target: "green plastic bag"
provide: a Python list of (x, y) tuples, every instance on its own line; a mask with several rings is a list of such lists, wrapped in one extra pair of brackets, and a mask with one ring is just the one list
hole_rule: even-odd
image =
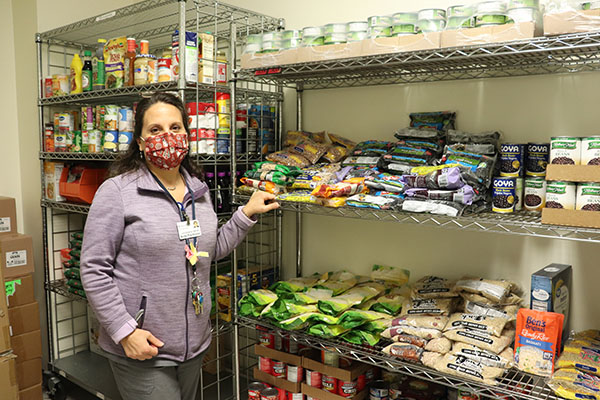
[(401, 312), (403, 302), (405, 301), (405, 297), (398, 295), (384, 295), (374, 300), (374, 301), (371, 305), (370, 310), (388, 314), (389, 315), (394, 316)]
[(373, 333), (380, 333), (391, 326), (393, 319), (381, 319), (377, 320), (369, 321), (358, 327), (357, 329), (363, 331)]
[(356, 305), (358, 305), (375, 297), (385, 289), (382, 284), (370, 283), (352, 288), (342, 295), (333, 297), (330, 299), (320, 300), (318, 303), (319, 310), (324, 313), (330, 315), (337, 316), (348, 309)]
[(312, 287), (319, 282), (319, 276), (320, 275), (316, 274), (309, 277), (304, 277), (294, 278), (289, 280), (276, 282), (270, 287), (270, 290), (278, 294), (287, 293), (292, 293), (299, 292), (307, 290)]
[(278, 297), (275, 293), (265, 289), (261, 289), (257, 290), (251, 291), (239, 301), (239, 314), (242, 316), (249, 316), (258, 317), (265, 308), (277, 301)]
[(304, 292), (297, 292), (292, 294), (294, 301), (303, 304), (317, 304), (319, 300), (323, 300), (331, 298), (333, 294), (332, 290), (326, 289), (321, 289), (311, 288)]
[(266, 161), (264, 162), (257, 162), (253, 165), (255, 170), (266, 171), (276, 171), (290, 177), (294, 177), (298, 176), (302, 174), (302, 170), (300, 168), (293, 166), (287, 166)]
[(334, 316), (328, 315), (321, 313), (317, 313), (309, 317), (309, 321), (308, 321), (310, 325), (320, 324), (337, 325), (339, 322), (339, 318)]
[(308, 312), (310, 313), (301, 314), (280, 322), (277, 325), (283, 329), (288, 330), (296, 330), (301, 329), (307, 326), (309, 318), (313, 315), (318, 314), (313, 312)]
[(374, 265), (371, 274), (371, 278), (378, 281), (384, 281), (389, 282), (396, 286), (400, 286), (404, 285), (408, 282), (410, 275), (410, 271), (401, 268), (388, 266)]
[(350, 330), (339, 325), (318, 324), (310, 327), (308, 332), (313, 335), (325, 338), (329, 338), (336, 337)]
[(380, 335), (377, 333), (372, 333), (360, 330), (351, 330), (341, 335), (341, 338), (350, 343), (358, 345), (364, 345), (373, 346), (377, 344), (380, 339)]
[(351, 329), (364, 324), (369, 321), (384, 319), (389, 319), (393, 318), (390, 315), (373, 311), (364, 311), (357, 309), (350, 309), (343, 313), (339, 320), (339, 324), (347, 329)]

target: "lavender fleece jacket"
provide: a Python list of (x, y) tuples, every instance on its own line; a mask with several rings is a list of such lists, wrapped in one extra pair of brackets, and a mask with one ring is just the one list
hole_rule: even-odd
[[(120, 341), (138, 327), (134, 319), (144, 297), (146, 304), (143, 328), (165, 343), (159, 350), (158, 358), (180, 362), (191, 359), (206, 350), (211, 343), (210, 320), (211, 301), (209, 277), (211, 261), (223, 258), (239, 245), (254, 223), (239, 208), (227, 223), (219, 229), (217, 217), (214, 211), (206, 184), (191, 176), (182, 168), (183, 175), (194, 195), (197, 220), (203, 233), (198, 239), (198, 251), (208, 251), (210, 258), (201, 258), (196, 265), (204, 296), (204, 312), (199, 316), (195, 315), (189, 289), (192, 273), (186, 262), (184, 248), (185, 242), (179, 240), (176, 225), (180, 219), (177, 207), (164, 193), (147, 169), (143, 167), (137, 171), (117, 176), (104, 182), (95, 195), (85, 226), (81, 257), (81, 278), (89, 302), (101, 325), (99, 344), (106, 352), (125, 357)], [(187, 214), (192, 217), (191, 196), (188, 192), (183, 200)]]

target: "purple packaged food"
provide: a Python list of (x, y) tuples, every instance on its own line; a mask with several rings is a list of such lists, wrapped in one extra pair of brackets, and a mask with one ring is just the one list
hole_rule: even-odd
[(466, 185), (461, 188), (456, 190), (433, 190), (422, 188), (415, 188), (406, 190), (404, 194), (408, 197), (414, 197), (435, 200), (451, 201), (466, 205), (471, 205), (475, 196), (475, 192), (471, 186)]
[(465, 185), (464, 181), (461, 178), (461, 170), (457, 167), (452, 167), (450, 168), (446, 168), (435, 171), (427, 175), (418, 176), (412, 175), (407, 175), (403, 176), (403, 181), (408, 187), (415, 188), (441, 189), (452, 190), (459, 189)]

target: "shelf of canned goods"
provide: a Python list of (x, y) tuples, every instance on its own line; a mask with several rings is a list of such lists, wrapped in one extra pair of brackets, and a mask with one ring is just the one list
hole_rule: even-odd
[(393, 356), (387, 355), (381, 351), (385, 347), (380, 344), (372, 347), (359, 346), (335, 339), (326, 339), (310, 335), (301, 331), (289, 331), (281, 330), (267, 323), (263, 320), (244, 317), (238, 317), (238, 323), (242, 326), (252, 330), (261, 327), (282, 338), (295, 341), (299, 344), (320, 350), (324, 349), (335, 352), (340, 356), (382, 368), (393, 372), (400, 373), (453, 388), (460, 388), (481, 396), (492, 398), (501, 398), (539, 400), (559, 399), (545, 383), (545, 378), (524, 373), (514, 369), (508, 370), (499, 380), (497, 386), (485, 385), (481, 383), (448, 375), (418, 364), (404, 362)]
[(462, 47), (442, 48), (430, 50), (400, 52), (387, 54), (293, 64), (252, 69), (242, 70), (241, 77), (254, 77), (265, 82), (277, 82), (288, 85), (296, 84), (305, 89), (319, 89), (360, 86), (470, 79), (593, 71), (600, 70), (600, 32), (585, 33), (557, 36)]

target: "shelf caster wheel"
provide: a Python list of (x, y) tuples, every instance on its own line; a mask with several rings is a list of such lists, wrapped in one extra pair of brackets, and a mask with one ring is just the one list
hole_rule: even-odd
[(67, 395), (67, 391), (64, 384), (60, 378), (56, 376), (48, 377), (47, 383), (48, 393), (50, 398), (54, 400), (66, 400)]

